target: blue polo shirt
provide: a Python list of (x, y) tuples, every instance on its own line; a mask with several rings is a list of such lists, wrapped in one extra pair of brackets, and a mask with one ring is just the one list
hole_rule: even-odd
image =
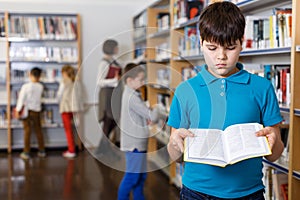
[[(208, 72), (206, 65), (201, 66), (201, 71), (194, 77), (180, 84), (176, 89), (172, 102), (168, 121), (168, 125), (175, 128), (215, 128), (223, 130), (230, 125), (242, 123), (252, 123), (256, 122), (268, 126), (274, 125), (282, 121), (277, 99), (272, 85), (270, 81), (262, 77), (249, 73), (243, 69), (242, 64), (238, 63), (237, 67), (241, 70), (236, 73), (226, 78), (217, 78)], [(262, 181), (263, 174), (262, 171), (262, 157), (248, 159), (225, 167), (223, 167), (187, 162), (185, 164), (182, 181), (185, 186), (193, 190), (222, 198), (236, 198), (248, 195), (264, 188)]]

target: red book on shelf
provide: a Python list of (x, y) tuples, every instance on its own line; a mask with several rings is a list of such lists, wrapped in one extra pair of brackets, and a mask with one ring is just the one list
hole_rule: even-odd
[(288, 184), (282, 184), (280, 187), (280, 188), (282, 192), (283, 198), (284, 200), (288, 200)]

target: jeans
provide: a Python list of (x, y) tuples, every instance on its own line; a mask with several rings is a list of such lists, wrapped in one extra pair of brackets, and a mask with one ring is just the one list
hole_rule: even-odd
[(146, 178), (147, 175), (146, 170), (146, 152), (140, 152), (135, 149), (133, 152), (126, 152), (126, 171), (122, 180), (119, 187), (118, 194), (118, 200), (129, 200), (130, 192), (133, 191), (133, 199), (136, 200), (143, 200), (145, 199), (143, 191)]
[(264, 197), (263, 192), (264, 194), (264, 190), (260, 190), (244, 197), (236, 198), (220, 198), (209, 195), (192, 190), (188, 188), (183, 185), (183, 187), (180, 193), (180, 200), (265, 200)]

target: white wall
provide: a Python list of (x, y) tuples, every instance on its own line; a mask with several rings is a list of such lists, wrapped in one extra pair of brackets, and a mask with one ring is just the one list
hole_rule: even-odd
[[(132, 17), (152, 2), (154, 0), (0, 0), (0, 7), (1, 11), (18, 12), (47, 13), (77, 13), (81, 14), (82, 52), (83, 63), (82, 68), (83, 81), (88, 93), (87, 100), (90, 104), (98, 100), (94, 98), (97, 89), (95, 85), (98, 71), (97, 67), (102, 55), (102, 42), (108, 38), (115, 38), (120, 44), (120, 53), (122, 61), (125, 63), (131, 59), (132, 45), (131, 33), (132, 25)], [(97, 110), (95, 106), (89, 109), (84, 118), (84, 133), (92, 145), (97, 145), (100, 136), (98, 124), (96, 120), (96, 116)]]

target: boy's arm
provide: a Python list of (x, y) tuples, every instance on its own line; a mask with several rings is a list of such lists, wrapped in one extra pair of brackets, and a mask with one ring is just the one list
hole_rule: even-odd
[(255, 134), (258, 136), (266, 136), (270, 145), (272, 152), (272, 154), (265, 157), (268, 160), (272, 162), (276, 161), (281, 155), (284, 149), (284, 145), (281, 139), (279, 124), (277, 124), (273, 126), (269, 126), (262, 129)]
[(24, 85), (23, 85), (18, 96), (17, 104), (16, 107), (16, 111), (19, 112), (21, 111), (24, 105), (25, 101), (25, 89)]
[(140, 98), (132, 96), (132, 98), (130, 98), (130, 102), (129, 105), (131, 110), (135, 112), (142, 117), (148, 120), (155, 121), (158, 119), (158, 110), (156, 109), (152, 110), (146, 106), (146, 105)]
[(179, 129), (172, 128), (171, 133), (167, 147), (170, 157), (173, 161), (180, 160), (181, 157), (183, 152), (184, 152), (184, 139), (189, 136), (192, 137), (194, 136), (193, 133), (192, 133), (186, 129), (181, 128)]

